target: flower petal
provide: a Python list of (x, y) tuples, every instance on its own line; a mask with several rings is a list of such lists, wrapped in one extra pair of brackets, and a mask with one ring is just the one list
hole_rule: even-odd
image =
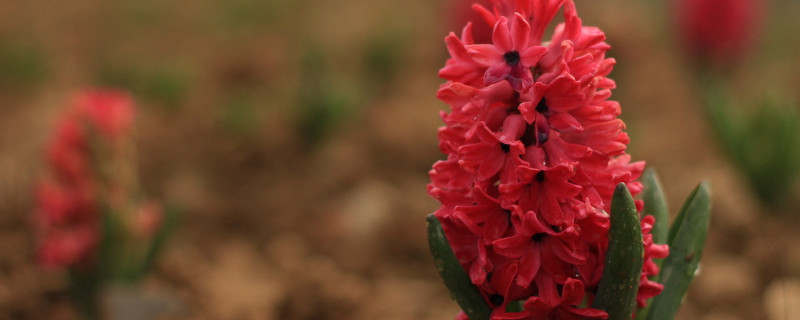
[(511, 28), (511, 34), (513, 38), (513, 50), (520, 51), (527, 49), (530, 36), (530, 26), (524, 17), (519, 13), (515, 13), (512, 23)]
[(509, 31), (508, 22), (506, 17), (500, 17), (494, 27), (492, 37), (493, 44), (503, 53), (515, 50), (512, 41), (512, 37)]
[[(493, 65), (485, 72), (484, 77), (484, 82), (487, 86), (507, 79), (513, 68), (504, 63), (498, 63)], [(511, 86), (516, 90), (518, 90), (518, 86), (517, 86), (512, 82), (510, 82)]]
[(475, 44), (466, 46), (467, 52), (472, 60), (484, 67), (489, 67), (498, 64), (505, 64), (503, 57), (503, 52), (499, 51), (494, 45), (486, 44)]
[(547, 52), (547, 48), (540, 46), (532, 46), (520, 52), (521, 63), (529, 67), (532, 67), (536, 65), (541, 57)]
[(528, 248), (528, 246), (531, 242), (530, 238), (520, 234), (509, 237), (500, 239), (493, 242), (493, 247), (495, 252), (501, 255), (511, 258), (520, 258), (525, 253)]
[(539, 272), (541, 264), (541, 247), (538, 245), (531, 242), (526, 253), (522, 257), (520, 261), (519, 269), (516, 280), (516, 284), (524, 288), (527, 288)]

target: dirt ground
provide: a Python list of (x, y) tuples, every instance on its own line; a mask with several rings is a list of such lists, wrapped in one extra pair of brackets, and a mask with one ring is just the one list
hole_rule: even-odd
[[(60, 2), (0, 0), (0, 319), (77, 319), (70, 307), (63, 273), (38, 267), (33, 260), (34, 242), (30, 228), (33, 183), (43, 169), (42, 150), (71, 92), (90, 86), (116, 86), (131, 89), (139, 104), (136, 131), (139, 171), (145, 192), (182, 208), (180, 225), (155, 268), (130, 299), (125, 293), (109, 294), (110, 304), (122, 295), (123, 304), (144, 305), (122, 313), (160, 319), (451, 319), (458, 311), (440, 281), (427, 251), (424, 216), (438, 207), (425, 191), (430, 166), (442, 156), (437, 147), (438, 111), (447, 107), (434, 98), (440, 81), (435, 74), (447, 55), (441, 40), (448, 29), (444, 2), (424, 0), (390, 1), (344, 0), (119, 1), (81, 0)], [(664, 3), (646, 4), (631, 0), (575, 1), (586, 25), (598, 25), (606, 32), (618, 63), (612, 76), (619, 85), (613, 97), (621, 102), (631, 141), (629, 153), (659, 170), (674, 215), (682, 200), (701, 179), (711, 180), (713, 196), (712, 224), (700, 275), (692, 286), (677, 319), (800, 319), (800, 312), (783, 301), (800, 301), (800, 192), (795, 188), (793, 201), (769, 211), (755, 200), (738, 174), (721, 153), (694, 97), (690, 73), (674, 45)], [(788, 92), (800, 92), (799, 41), (794, 33), (781, 45), (762, 45), (773, 53), (756, 55), (737, 74), (744, 87), (785, 86)], [(775, 16), (763, 42), (780, 40), (781, 30), (797, 30), (799, 24), (788, 14), (800, 9), (789, 1), (773, 1)]]

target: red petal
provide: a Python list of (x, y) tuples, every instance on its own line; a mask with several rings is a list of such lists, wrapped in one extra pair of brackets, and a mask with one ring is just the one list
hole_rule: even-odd
[(519, 269), (516, 280), (516, 284), (524, 288), (528, 287), (538, 273), (541, 266), (541, 247), (529, 241), (527, 252), (524, 253), (520, 261)]
[(492, 41), (499, 51), (503, 53), (515, 50), (514, 48), (511, 35), (509, 31), (508, 22), (506, 17), (500, 17), (497, 22), (494, 26), (492, 37)]
[(531, 241), (529, 237), (522, 235), (516, 235), (509, 237), (500, 239), (493, 242), (493, 247), (495, 252), (501, 255), (511, 258), (520, 258), (526, 251)]
[(583, 131), (583, 127), (581, 125), (573, 116), (568, 113), (555, 113), (549, 117), (549, 122), (552, 128), (562, 132), (579, 132)]
[(541, 57), (547, 52), (547, 48), (540, 46), (532, 46), (520, 52), (521, 63), (529, 67), (535, 66), (538, 62)]
[(515, 13), (512, 23), (511, 28), (511, 32), (513, 39), (513, 49), (517, 51), (522, 51), (528, 48), (528, 43), (530, 36), (530, 26), (524, 17), (520, 13)]
[(486, 180), (490, 179), (496, 175), (500, 171), (502, 167), (505, 162), (505, 156), (501, 149), (500, 151), (499, 146), (498, 147), (497, 152), (491, 152), (485, 153), (485, 159), (481, 163), (477, 171), (478, 177), (482, 180)]
[(467, 46), (467, 51), (471, 59), (472, 59), (479, 64), (485, 67), (489, 67), (498, 64), (505, 64), (503, 57), (504, 53), (498, 50), (494, 45), (486, 44), (476, 44)]
[[(495, 64), (488, 68), (484, 75), (484, 82), (487, 86), (507, 79), (509, 76), (513, 68), (505, 63), (501, 62)], [(517, 91), (519, 85), (512, 82), (510, 82), (511, 86)]]
[(574, 305), (579, 305), (583, 299), (584, 293), (584, 288), (583, 284), (579, 279), (569, 278), (563, 286), (562, 291), (561, 304), (573, 306)]
[(584, 308), (564, 307), (564, 310), (570, 314), (577, 316), (584, 319), (608, 319), (608, 315), (605, 311), (598, 309), (588, 308)]

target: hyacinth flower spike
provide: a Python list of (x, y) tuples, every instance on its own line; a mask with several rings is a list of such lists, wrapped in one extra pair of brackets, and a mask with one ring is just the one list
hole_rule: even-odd
[[(644, 162), (631, 162), (631, 156), (625, 153), (629, 138), (619, 117), (621, 110), (617, 102), (608, 100), (616, 83), (607, 77), (616, 62), (604, 55), (609, 48), (600, 29), (583, 25), (571, 0), (493, 0), (491, 10), (478, 5), (473, 6), (493, 30), (492, 44), (474, 43), (469, 22), (459, 38), (452, 33), (444, 39), (451, 55), (439, 75), (448, 81), (441, 86), (437, 97), (451, 106), (450, 111), (440, 113), (445, 125), (439, 129), (439, 147), (447, 157), (433, 165), (428, 192), (442, 204), (429, 218), (429, 243), (439, 273), (464, 312), (458, 319), (630, 319), (634, 313), (657, 318), (677, 309), (673, 299), (682, 297), (691, 278), (672, 276), (658, 284), (659, 262), (670, 253), (668, 246), (676, 244), (680, 254), (688, 243), (698, 258), (706, 230), (702, 223), (663, 243), (650, 234), (663, 235), (665, 215), (642, 215), (643, 201), (632, 198), (642, 192), (643, 183), (636, 181), (644, 169)], [(680, 215), (674, 225), (681, 225), (690, 215), (696, 222), (708, 218), (708, 207), (693, 206), (692, 214)], [(544, 39), (545, 29), (562, 7), (565, 22), (556, 26), (549, 42)], [(663, 263), (664, 270), (692, 270), (692, 265), (678, 258)], [(654, 313), (646, 309), (651, 299)], [(658, 298), (663, 290), (670, 298)]]

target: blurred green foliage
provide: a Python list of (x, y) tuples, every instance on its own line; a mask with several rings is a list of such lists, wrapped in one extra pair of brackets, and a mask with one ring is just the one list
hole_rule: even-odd
[(300, 132), (304, 142), (312, 146), (320, 142), (329, 134), (342, 124), (343, 121), (352, 113), (355, 106), (355, 96), (343, 88), (328, 87), (308, 95), (301, 99), (302, 110), (297, 128)]
[(399, 31), (387, 30), (372, 35), (366, 40), (362, 56), (362, 70), (365, 84), (371, 87), (379, 94), (385, 92), (396, 79), (404, 62), (407, 52), (407, 37)]
[(240, 30), (252, 30), (267, 27), (285, 12), (286, 6), (281, 4), (278, 0), (239, 0), (237, 1), (223, 1), (216, 4), (216, 8), (218, 14), (212, 17), (216, 25), (222, 27), (224, 32), (234, 32)]
[(159, 63), (152, 65), (145, 65), (123, 62), (118, 64), (110, 63), (101, 64), (96, 70), (96, 82), (101, 85), (128, 89), (138, 98), (169, 110), (175, 110), (179, 108), (186, 98), (191, 87), (193, 78), (190, 69), (175, 63)]
[(800, 105), (780, 95), (772, 94), (763, 96), (759, 99), (750, 103), (745, 103), (731, 97), (736, 96), (718, 85), (712, 85), (705, 98), (705, 106), (714, 129), (724, 150), (739, 171), (744, 175), (755, 195), (766, 205), (775, 206), (781, 204), (792, 191), (800, 170)]
[(233, 93), (223, 98), (222, 106), (220, 110), (219, 119), (220, 124), (228, 131), (236, 135), (245, 136), (250, 134), (257, 129), (259, 120), (258, 115), (259, 102), (256, 97), (246, 93)]
[(296, 115), (296, 129), (303, 142), (304, 146), (312, 148), (321, 142), (330, 134), (342, 125), (356, 110), (358, 103), (356, 98), (358, 94), (351, 83), (343, 79), (334, 76), (331, 70), (330, 63), (323, 48), (315, 44), (308, 44), (302, 55), (300, 69), (300, 77), (301, 85), (298, 92), (298, 109)]
[(8, 39), (0, 39), (0, 86), (18, 89), (24, 87), (30, 87), (40, 84), (49, 74), (46, 56), (41, 48), (29, 42), (25, 42)]
[(402, 71), (408, 55), (408, 38), (405, 32), (395, 29), (381, 29), (361, 40), (362, 51), (357, 59), (359, 73), (342, 73), (336, 68), (341, 62), (331, 57), (328, 51), (332, 49), (313, 42), (305, 45), (300, 58), (300, 76), (301, 86), (298, 93), (298, 103), (296, 127), (306, 145), (312, 147), (324, 141), (327, 136), (342, 127), (345, 123), (358, 117), (358, 113), (381, 98), (395, 83)]

